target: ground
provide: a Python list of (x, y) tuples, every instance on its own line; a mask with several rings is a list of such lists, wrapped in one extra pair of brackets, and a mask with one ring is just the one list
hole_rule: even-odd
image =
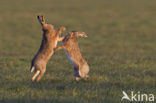
[[(0, 103), (121, 103), (122, 93), (124, 89), (129, 95), (131, 91), (150, 94), (151, 93), (156, 96), (156, 30), (156, 1), (154, 0), (75, 0), (5, 0), (1, 0), (0, 3), (0, 68)], [(36, 15), (43, 14), (45, 17), (47, 22), (54, 25), (56, 29), (64, 25), (67, 29), (64, 35), (68, 32), (72, 30), (82, 31), (88, 34), (88, 38), (79, 38), (79, 45), (83, 55), (90, 67), (90, 77), (87, 81), (83, 80), (76, 82), (73, 76), (73, 69), (66, 56), (64, 51), (62, 50), (55, 52), (47, 65), (47, 70), (44, 76), (39, 83), (32, 83), (31, 78), (33, 74), (30, 73), (30, 64), (33, 57), (39, 49), (42, 37), (42, 32), (41, 27), (37, 20)], [(57, 44), (61, 46), (61, 43)], [(126, 100), (122, 102), (126, 103)]]

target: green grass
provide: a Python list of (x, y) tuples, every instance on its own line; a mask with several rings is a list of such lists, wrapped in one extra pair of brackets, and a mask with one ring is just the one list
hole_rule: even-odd
[[(122, 91), (123, 90), (129, 93), (132, 90), (136, 92), (140, 91), (142, 93), (153, 93), (156, 97), (156, 21), (156, 1), (154, 0), (146, 1), (148, 0), (35, 0), (1, 0), (0, 3), (0, 68), (0, 103), (121, 103)], [(31, 80), (32, 75), (29, 70), (31, 60), (39, 48), (41, 42), (42, 34), (41, 26), (39, 24), (36, 18), (36, 14), (43, 14), (46, 18), (47, 22), (54, 25), (56, 29), (62, 26), (67, 27), (66, 33), (72, 30), (83, 31), (88, 34), (88, 38), (80, 38), (79, 41), (80, 48), (83, 55), (88, 62), (90, 69), (90, 78), (86, 81), (83, 80), (78, 82), (74, 81), (72, 65), (68, 61), (66, 56), (63, 50), (57, 51), (52, 57), (47, 66), (47, 70), (42, 80), (38, 83), (32, 83)]]

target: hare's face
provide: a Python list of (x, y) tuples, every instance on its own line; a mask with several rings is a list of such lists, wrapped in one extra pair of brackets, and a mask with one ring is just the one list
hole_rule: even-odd
[(47, 24), (47, 29), (52, 30), (54, 30), (54, 26), (49, 24)]
[(42, 27), (43, 31), (54, 31), (54, 26), (49, 24), (47, 24), (43, 25), (43, 29)]
[(78, 37), (88, 37), (87, 34), (86, 34), (83, 32), (79, 32), (77, 33)]
[(78, 37), (76, 38), (81, 37), (88, 37), (87, 34), (86, 34), (83, 32), (81, 32), (73, 31), (69, 33), (70, 37)]

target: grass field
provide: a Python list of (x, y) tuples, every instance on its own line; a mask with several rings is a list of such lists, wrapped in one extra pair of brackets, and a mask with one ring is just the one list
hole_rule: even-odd
[[(1, 0), (0, 3), (0, 74), (0, 103), (121, 103), (122, 92), (123, 90), (129, 93), (132, 91), (144, 93), (153, 93), (156, 97), (156, 9), (156, 0), (35, 0)], [(74, 81), (72, 65), (68, 61), (63, 49), (54, 53), (47, 66), (47, 70), (44, 76), (39, 83), (32, 83), (31, 80), (32, 75), (29, 70), (31, 60), (38, 50), (41, 42), (42, 34), (41, 27), (36, 18), (36, 14), (43, 14), (46, 18), (47, 22), (54, 25), (56, 29), (62, 26), (67, 27), (66, 33), (72, 30), (83, 31), (88, 34), (88, 38), (80, 38), (79, 41), (80, 48), (83, 55), (88, 62), (90, 69), (90, 78), (86, 81), (82, 80), (78, 82)]]

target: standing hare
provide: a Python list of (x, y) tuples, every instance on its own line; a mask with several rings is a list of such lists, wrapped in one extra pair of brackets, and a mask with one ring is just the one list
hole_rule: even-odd
[[(53, 25), (45, 23), (44, 18), (43, 16), (37, 16), (38, 20), (40, 23), (42, 27), (43, 33), (42, 42), (40, 46), (40, 48), (34, 58), (32, 59), (30, 71), (33, 72), (35, 69), (35, 73), (33, 77), (32, 76), (32, 81), (34, 81), (36, 79), (37, 83), (39, 81), (44, 74), (46, 70), (46, 66), (48, 61), (52, 55), (54, 51), (53, 49), (56, 47), (57, 43), (60, 39), (59, 36), (61, 33), (61, 32), (65, 30), (65, 27), (62, 27), (56, 31), (54, 29)], [(37, 79), (35, 78), (37, 77)]]
[(87, 37), (87, 36), (84, 32), (80, 32), (72, 31), (73, 32), (69, 32), (66, 36), (59, 37), (61, 38), (59, 39), (63, 41), (63, 46), (59, 46), (54, 49), (57, 50), (58, 50), (62, 48), (65, 49), (66, 54), (69, 60), (73, 66), (74, 68), (74, 75), (76, 78), (76, 80), (80, 80), (80, 76), (82, 78), (86, 78), (88, 77), (89, 67), (86, 61), (83, 57), (80, 51), (78, 43), (78, 37)]

